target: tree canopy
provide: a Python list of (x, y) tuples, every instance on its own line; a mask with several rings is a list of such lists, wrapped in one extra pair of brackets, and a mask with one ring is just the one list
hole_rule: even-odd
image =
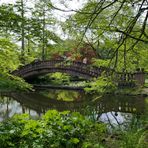
[[(22, 64), (25, 64), (37, 58), (43, 59), (43, 60), (51, 58), (53, 54), (58, 53), (62, 54), (66, 51), (72, 52), (72, 54), (81, 55), (81, 50), (85, 48), (84, 44), (89, 44), (93, 50), (97, 55), (95, 58), (103, 60), (109, 60), (108, 65), (110, 67), (119, 70), (133, 70), (139, 67), (143, 67), (148, 70), (147, 64), (148, 34), (148, 1), (146, 0), (85, 0), (84, 2), (76, 0), (69, 1), (65, 0), (57, 2), (52, 0), (51, 1), (43, 0), (32, 1), (24, 0), (18, 0), (13, 4), (4, 4), (0, 5), (0, 17), (1, 15), (0, 26), (1, 38), (5, 40), (5, 38), (9, 39), (13, 43), (19, 46), (11, 51), (15, 52)], [(74, 9), (70, 4), (77, 4), (78, 8)], [(58, 14), (60, 14), (66, 18), (60, 20)], [(77, 49), (74, 54), (73, 49)]]

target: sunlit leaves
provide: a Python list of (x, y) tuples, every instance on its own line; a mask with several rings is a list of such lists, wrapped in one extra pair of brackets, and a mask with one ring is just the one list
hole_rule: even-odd
[[(145, 8), (147, 4), (140, 0), (135, 2), (133, 1), (113, 1), (115, 2), (104, 0), (106, 1), (88, 1), (86, 5), (78, 12), (69, 18), (66, 23), (68, 25), (64, 28), (69, 28), (69, 35), (82, 42), (82, 39), (91, 43), (92, 43), (97, 52), (99, 52), (104, 56), (101, 57), (106, 58), (111, 60), (111, 65), (109, 66), (116, 68), (120, 70), (124, 67), (125, 61), (128, 66), (125, 67), (131, 67), (137, 57), (141, 57), (139, 46), (144, 45), (140, 48), (146, 53), (148, 49), (145, 49), (146, 45), (147, 37), (146, 8)], [(123, 44), (126, 44), (126, 60), (123, 55)], [(139, 66), (143, 66), (138, 62), (138, 65), (134, 64), (132, 70)], [(146, 59), (144, 56), (141, 60)], [(110, 7), (105, 7), (108, 6)]]
[(95, 81), (91, 81), (88, 86), (89, 87), (85, 87), (84, 90), (89, 93), (97, 92), (101, 94), (105, 93), (109, 93), (111, 92), (113, 93), (116, 89), (116, 84), (112, 81), (111, 77), (108, 77), (102, 76), (96, 79), (93, 80)]
[(17, 50), (18, 47), (13, 43), (11, 42), (7, 39), (0, 39), (0, 67), (1, 67), (0, 71), (4, 71), (2, 72), (6, 71), (6, 72), (14, 70), (19, 64), (19, 54)]
[[(2, 134), (0, 136), (0, 146), (5, 148), (6, 147), (10, 147), (10, 146), (14, 147), (17, 144), (18, 147), (51, 147), (58, 148), (58, 147), (62, 148), (69, 147), (82, 147), (83, 143), (85, 143), (85, 141), (89, 141), (91, 146), (93, 146), (93, 143), (99, 143), (101, 138), (100, 136), (105, 136), (106, 126), (98, 123), (93, 123), (91, 120), (87, 119), (79, 113), (71, 113), (68, 111), (63, 112), (59, 112), (55, 110), (50, 110), (52, 111), (49, 111), (44, 115), (42, 119), (38, 120), (36, 120), (28, 119), (28, 116), (24, 115), (19, 115), (15, 116), (10, 120), (6, 122), (8, 123), (1, 123), (0, 126), (0, 130)], [(97, 139), (93, 139), (89, 138), (90, 133), (96, 134), (94, 135), (97, 136)]]
[(25, 81), (20, 78), (10, 75), (11, 72), (17, 68), (20, 64), (19, 58), (19, 54), (18, 47), (8, 39), (2, 39), (1, 37), (0, 42), (0, 90), (8, 90), (6, 91), (15, 90), (25, 90), (32, 87), (29, 84), (25, 83)]

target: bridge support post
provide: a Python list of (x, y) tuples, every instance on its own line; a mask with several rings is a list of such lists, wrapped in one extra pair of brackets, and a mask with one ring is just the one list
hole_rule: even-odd
[(141, 68), (137, 69), (137, 70), (134, 74), (134, 78), (136, 82), (136, 85), (139, 86), (144, 86), (145, 82), (145, 76), (144, 69), (139, 69)]

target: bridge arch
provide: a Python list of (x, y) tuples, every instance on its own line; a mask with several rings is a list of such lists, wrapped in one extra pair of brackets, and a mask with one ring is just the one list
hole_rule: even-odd
[(12, 72), (13, 75), (18, 76), (24, 79), (30, 79), (38, 76), (43, 75), (50, 73), (58, 72), (65, 73), (69, 74), (73, 76), (78, 76), (87, 79), (89, 79), (100, 76), (103, 71), (103, 68), (92, 67), (92, 66), (79, 62), (74, 62), (59, 60), (48, 60), (44, 61), (41, 61), (33, 62), (20, 68), (19, 69)]

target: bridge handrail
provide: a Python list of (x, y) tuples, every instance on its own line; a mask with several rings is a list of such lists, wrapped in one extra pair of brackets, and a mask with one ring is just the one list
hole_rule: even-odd
[(51, 72), (55, 72), (59, 71), (60, 72), (65, 72), (74, 75), (78, 76), (82, 76), (86, 78), (87, 79), (91, 79), (89, 78), (101, 76), (102, 72), (105, 71), (105, 73), (107, 76), (111, 74), (111, 72), (114, 72), (114, 81), (121, 85), (125, 85), (129, 84), (130, 85), (136, 81), (141, 85), (143, 85), (145, 80), (143, 74), (143, 72), (135, 72), (131, 73), (127, 72), (116, 72), (110, 69), (103, 67), (97, 67), (80, 62), (73, 61), (55, 60), (48, 60), (44, 61), (35, 61), (20, 68), (12, 72), (13, 75), (19, 76), (23, 78), (27, 77), (31, 75), (31, 76), (49, 73)]
[[(33, 68), (36, 67), (40, 67), (40, 66), (44, 67), (44, 65), (48, 65), (55, 66), (55, 64), (60, 64), (60, 66), (66, 67), (70, 66), (71, 68), (76, 67), (78, 67), (82, 69), (83, 70), (87, 70), (98, 73), (98, 72), (101, 72), (103, 68), (102, 67), (101, 71), (100, 71), (100, 67), (95, 67), (93, 66), (89, 67), (88, 65), (81, 62), (70, 61), (56, 60), (47, 60), (45, 61), (41, 61), (33, 62), (24, 66), (23, 66), (18, 69), (14, 71), (13, 72), (13, 73), (17, 73), (21, 71), (24, 72), (24, 71), (28, 71), (28, 70)], [(68, 64), (69, 62), (69, 66)]]
[(44, 61), (34, 61), (31, 63), (23, 66), (16, 70), (11, 73), (15, 75), (21, 76), (26, 73), (31, 72), (37, 70), (50, 68), (51, 69), (56, 69), (68, 71), (79, 72), (79, 73), (87, 75), (91, 77), (97, 77), (106, 69), (108, 68), (101, 67), (97, 67), (80, 62), (73, 61), (55, 60), (46, 60)]

